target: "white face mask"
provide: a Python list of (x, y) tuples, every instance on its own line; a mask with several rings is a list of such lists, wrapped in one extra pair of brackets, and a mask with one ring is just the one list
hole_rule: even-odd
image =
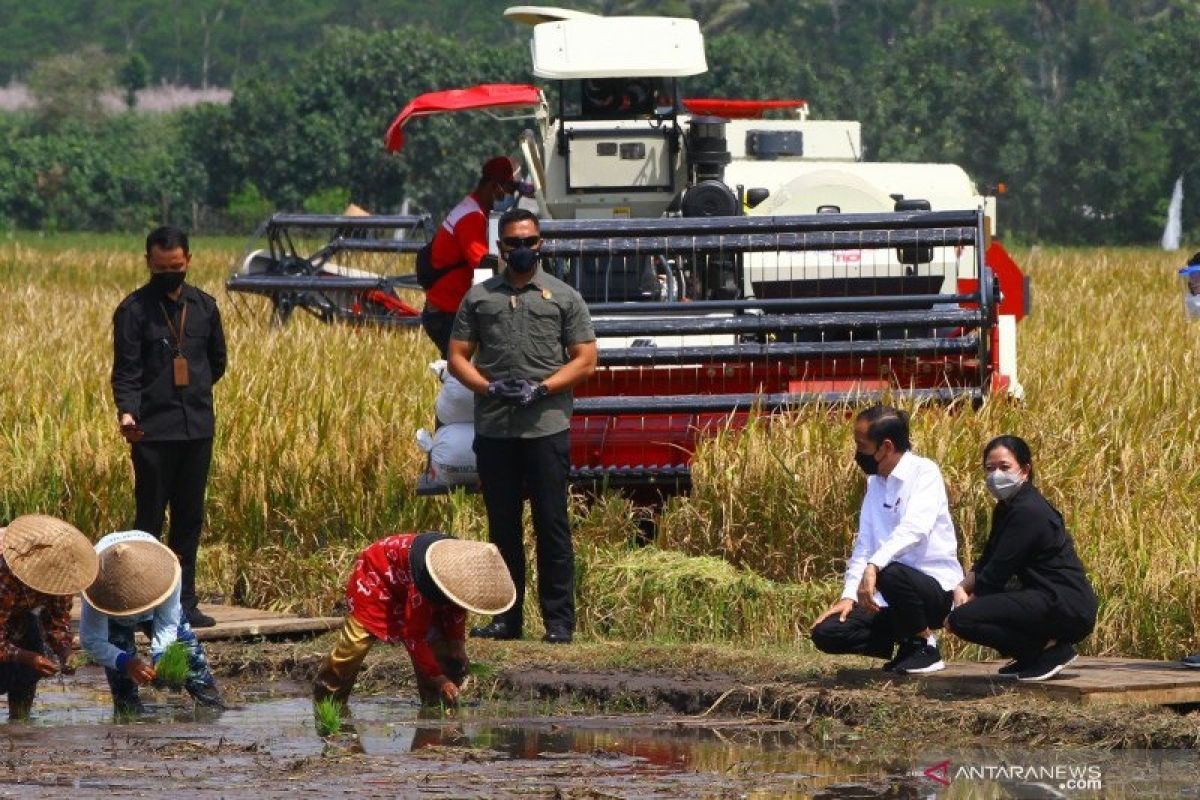
[(1024, 479), (1019, 471), (1007, 472), (997, 469), (988, 474), (985, 481), (988, 491), (998, 500), (1007, 500), (1015, 494), (1024, 482)]

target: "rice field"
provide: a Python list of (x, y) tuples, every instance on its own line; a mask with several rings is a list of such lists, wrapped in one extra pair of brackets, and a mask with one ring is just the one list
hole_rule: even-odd
[[(994, 434), (1015, 433), (1031, 442), (1040, 488), (1062, 510), (1101, 598), (1100, 622), (1085, 651), (1172, 658), (1200, 646), (1200, 403), (1200, 326), (1185, 322), (1173, 276), (1185, 256), (1150, 250), (1034, 249), (1014, 252), (1034, 281), (1034, 314), (1019, 331), (1023, 403), (993, 402), (979, 410), (930, 406), (914, 409), (915, 449), (939, 462), (946, 476), (965, 563), (983, 546), (991, 504), (980, 480), (979, 447)], [(240, 249), (230, 242), (197, 240), (191, 279), (220, 301), (230, 348), (230, 372), (217, 388), (218, 429), (199, 579), (202, 591), (241, 603), (308, 612), (333, 611), (355, 553), (367, 542), (391, 531), (438, 527), (469, 538), (486, 538), (482, 502), (471, 495), (417, 499), (412, 490), (424, 458), (413, 441), (414, 430), (432, 423), (436, 383), (425, 366), (436, 354), (421, 334), (327, 327), (303, 318), (282, 330), (270, 329), (264, 301), (225, 295), (222, 282)], [(573, 504), (579, 562), (579, 620), (584, 633), (600, 638), (786, 644), (794, 641), (837, 593), (864, 483), (854, 464), (846, 409), (813, 409), (718, 435), (696, 454), (694, 492), (667, 506), (654, 547), (635, 548), (635, 514), (618, 496)], [(0, 339), (5, 387), (0, 394), (0, 523), (31, 511), (63, 516), (94, 538), (127, 527), (133, 517), (132, 472), (110, 398), (111, 315), (118, 301), (145, 278), (139, 237), (0, 238)]]

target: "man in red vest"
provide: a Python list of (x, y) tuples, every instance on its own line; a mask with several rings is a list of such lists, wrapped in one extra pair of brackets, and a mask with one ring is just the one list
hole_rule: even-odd
[(484, 163), (476, 188), (452, 209), (437, 231), (432, 242), (430, 259), (433, 275), (426, 287), (426, 303), (422, 312), (422, 327), (446, 359), (452, 325), (460, 303), (473, 282), (474, 271), (488, 252), (488, 215), (492, 210), (503, 211), (516, 200), (516, 193), (524, 188), (517, 180), (518, 167), (508, 156), (497, 156)]

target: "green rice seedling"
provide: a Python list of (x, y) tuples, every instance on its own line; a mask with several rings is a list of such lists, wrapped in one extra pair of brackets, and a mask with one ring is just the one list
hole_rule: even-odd
[(314, 715), (316, 731), (322, 738), (339, 735), (343, 728), (343, 714), (344, 706), (336, 700), (330, 697), (326, 697), (314, 702)]
[(469, 676), (480, 682), (491, 682), (498, 676), (499, 672), (495, 665), (485, 662), (472, 662), (468, 667), (467, 671)]
[(187, 679), (190, 670), (188, 649), (186, 645), (180, 642), (174, 642), (165, 649), (155, 665), (155, 674), (157, 681), (171, 689), (178, 689), (182, 688)]

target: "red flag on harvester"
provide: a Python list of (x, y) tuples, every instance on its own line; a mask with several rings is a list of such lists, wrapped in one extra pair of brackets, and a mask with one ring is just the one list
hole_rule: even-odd
[(438, 91), (422, 94), (410, 101), (391, 123), (387, 131), (385, 143), (389, 152), (398, 152), (404, 144), (403, 127), (411, 118), (439, 113), (504, 107), (537, 106), (541, 101), (541, 93), (535, 86), (524, 84), (482, 84), (469, 88)]

